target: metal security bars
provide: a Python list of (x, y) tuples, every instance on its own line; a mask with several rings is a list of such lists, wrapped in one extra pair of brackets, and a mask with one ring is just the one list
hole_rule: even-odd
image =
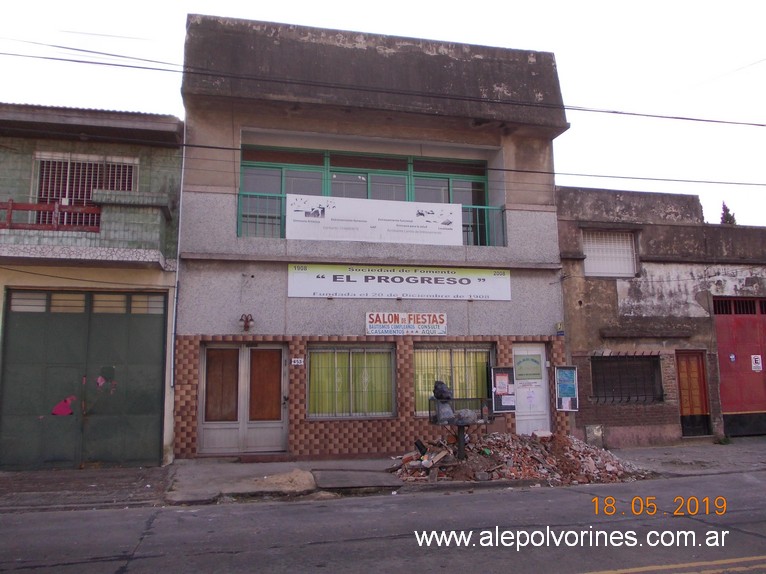
[(633, 233), (627, 232), (598, 231), (593, 230), (583, 230), (584, 271), (586, 276), (631, 277), (636, 274), (636, 261), (635, 238)]
[(714, 315), (756, 315), (759, 309), (761, 314), (766, 314), (766, 300), (761, 300), (738, 298), (720, 298), (713, 301)]
[(592, 394), (590, 398), (597, 403), (649, 403), (663, 401), (663, 395), (659, 356), (621, 356), (619, 357), (591, 357)]
[[(92, 202), (93, 190), (101, 190), (130, 192), (134, 191), (137, 183), (137, 160), (132, 158), (114, 158), (83, 156), (64, 154), (39, 154), (36, 163), (36, 180), (35, 199), (38, 204), (58, 206), (56, 210), (43, 210), (35, 211), (35, 224), (42, 226), (53, 226), (57, 229), (68, 228), (98, 229), (100, 222), (100, 211)], [(66, 207), (85, 208), (96, 208), (91, 210), (80, 209), (72, 210)]]
[(336, 347), (332, 348), (309, 348), (308, 414), (310, 418), (377, 417), (387, 417), (395, 415), (394, 374), (393, 350), (389, 348), (353, 348)]
[(429, 401), (433, 393), (434, 385), (437, 380), (444, 382), (452, 392), (454, 398), (485, 398), (488, 394), (488, 383), (493, 351), (489, 348), (464, 347), (420, 347), (415, 349), (415, 404), (416, 414), (423, 415), (428, 413)]

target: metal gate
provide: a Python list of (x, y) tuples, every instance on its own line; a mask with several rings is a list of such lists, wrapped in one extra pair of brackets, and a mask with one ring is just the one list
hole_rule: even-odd
[(766, 434), (766, 373), (763, 367), (763, 360), (766, 355), (766, 299), (726, 298), (715, 298), (714, 303), (715, 321), (720, 379), (720, 395), (725, 434), (732, 436)]
[(11, 290), (6, 298), (0, 395), (0, 467), (7, 469), (44, 468), (48, 467), (73, 468), (91, 465), (157, 465), (161, 463), (165, 357), (166, 295), (156, 293), (50, 292)]

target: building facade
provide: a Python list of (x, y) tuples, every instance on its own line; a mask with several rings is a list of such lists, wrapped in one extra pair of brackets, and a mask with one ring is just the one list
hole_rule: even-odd
[(699, 199), (694, 196), (572, 188), (557, 189), (567, 347), (579, 380), (579, 406), (574, 433), (612, 447), (672, 442), (683, 437), (766, 434), (766, 379), (760, 361), (766, 351), (764, 324), (766, 284), (766, 228), (705, 224)]
[(177, 260), (177, 238), (183, 130), (180, 119), (170, 116), (4, 104), (0, 106), (0, 282), (3, 290), (0, 401), (0, 468), (16, 469), (108, 465), (156, 465), (172, 460), (172, 332)]
[[(490, 428), (511, 431), (567, 431), (568, 417), (554, 409), (553, 368), (565, 362), (563, 341), (555, 326), (563, 320), (551, 141), (567, 128), (553, 54), (192, 15), (188, 17), (183, 88), (187, 130), (180, 243), (180, 280), (175, 372), (175, 456), (278, 453), (301, 457), (350, 456), (410, 451), (415, 440), (441, 436), (446, 429), (429, 423), (429, 398), (436, 380), (443, 380), (456, 398), (488, 398), (503, 407)], [(492, 369), (514, 369), (516, 377), (495, 386)]]

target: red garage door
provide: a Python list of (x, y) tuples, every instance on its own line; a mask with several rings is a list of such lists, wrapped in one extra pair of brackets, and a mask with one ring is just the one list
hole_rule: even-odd
[(733, 436), (756, 434), (766, 434), (766, 375), (762, 362), (766, 353), (766, 299), (724, 298), (714, 300), (715, 323), (718, 347), (720, 382), (720, 394), (726, 434)]

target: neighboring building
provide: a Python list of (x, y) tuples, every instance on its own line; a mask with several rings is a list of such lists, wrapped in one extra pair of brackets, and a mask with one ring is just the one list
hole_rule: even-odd
[(414, 440), (438, 437), (445, 430), (429, 424), (429, 399), (436, 379), (444, 380), (457, 397), (488, 397), (491, 367), (516, 367), (516, 394), (493, 397), (505, 410), (491, 428), (510, 431), (567, 430), (568, 417), (553, 408), (553, 366), (565, 363), (564, 344), (555, 327), (563, 319), (551, 141), (567, 128), (553, 54), (193, 15), (188, 17), (183, 87), (187, 132), (182, 211), (179, 302), (176, 347), (176, 410), (175, 451), (177, 456), (276, 452), (299, 457), (392, 453), (412, 449)]
[(171, 345), (177, 259), (177, 237), (183, 130), (181, 120), (171, 116), (20, 105), (0, 104), (0, 284), (3, 288), (0, 402), (0, 468), (75, 467), (90, 465), (157, 465), (172, 458)]
[(579, 378), (579, 405), (575, 433), (614, 447), (669, 442), (688, 436), (766, 434), (766, 376), (760, 363), (766, 353), (766, 228), (705, 224), (699, 199), (693, 196), (570, 188), (557, 189), (567, 347)]

